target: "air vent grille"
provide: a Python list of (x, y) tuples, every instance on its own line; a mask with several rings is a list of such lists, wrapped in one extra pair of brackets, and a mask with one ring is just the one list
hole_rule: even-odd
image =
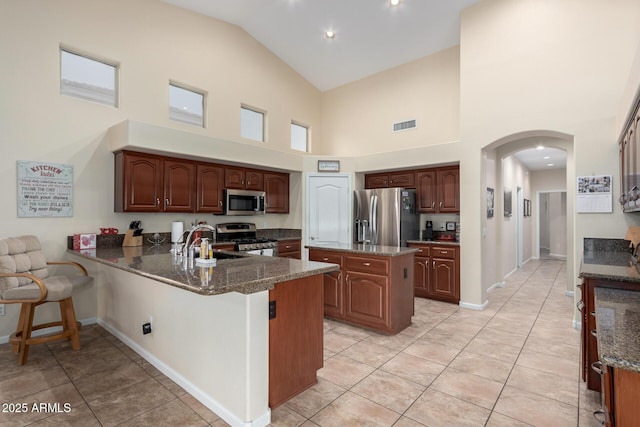
[(417, 121), (416, 119), (412, 119), (406, 121), (394, 123), (393, 126), (393, 132), (397, 132), (402, 131), (413, 129), (417, 127)]

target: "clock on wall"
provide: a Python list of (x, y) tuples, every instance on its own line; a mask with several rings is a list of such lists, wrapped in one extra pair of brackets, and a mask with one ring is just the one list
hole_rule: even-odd
[(318, 171), (321, 172), (339, 172), (340, 170), (340, 162), (337, 160), (318, 160)]

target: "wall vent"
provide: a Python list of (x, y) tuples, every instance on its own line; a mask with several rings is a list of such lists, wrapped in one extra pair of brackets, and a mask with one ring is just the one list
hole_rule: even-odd
[(406, 121), (394, 123), (393, 126), (393, 132), (397, 132), (402, 131), (409, 130), (417, 127), (417, 121), (416, 119), (412, 119)]

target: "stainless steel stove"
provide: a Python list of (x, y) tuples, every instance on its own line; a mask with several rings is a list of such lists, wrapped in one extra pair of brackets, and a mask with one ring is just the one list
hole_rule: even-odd
[(217, 241), (230, 241), (235, 243), (235, 249), (238, 251), (253, 253), (270, 256), (275, 256), (277, 248), (277, 241), (272, 239), (260, 238), (257, 237), (257, 230), (255, 224), (251, 223), (225, 223), (216, 225), (216, 235)]

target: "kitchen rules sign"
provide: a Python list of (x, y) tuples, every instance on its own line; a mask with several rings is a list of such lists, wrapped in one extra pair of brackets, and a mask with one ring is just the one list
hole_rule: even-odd
[(73, 217), (73, 166), (43, 162), (19, 161), (17, 163), (17, 217)]

